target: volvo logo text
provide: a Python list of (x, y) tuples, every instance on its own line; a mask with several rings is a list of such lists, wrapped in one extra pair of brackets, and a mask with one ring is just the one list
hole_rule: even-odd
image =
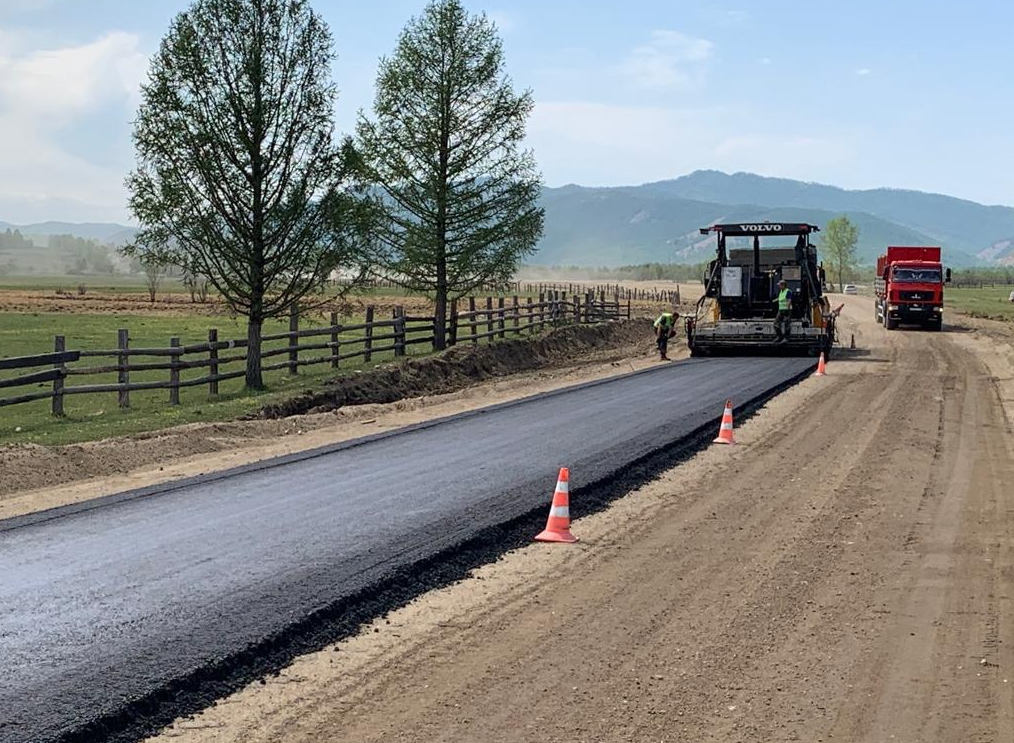
[(743, 231), (752, 232), (778, 232), (782, 231), (782, 225), (778, 224), (741, 224), (739, 228)]

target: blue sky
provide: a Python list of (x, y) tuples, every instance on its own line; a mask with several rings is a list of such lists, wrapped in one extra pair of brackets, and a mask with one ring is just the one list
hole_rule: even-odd
[[(846, 4), (789, 1), (722, 3), (686, 1), (465, 0), (470, 10), (487, 12), (501, 26), (509, 70), (517, 85), (532, 88), (537, 103), (528, 134), (548, 184), (621, 185), (671, 178), (699, 168), (748, 171), (858, 188), (886, 186), (936, 191), (990, 203), (1014, 204), (1014, 86), (1009, 37), (1014, 11), (1007, 3), (858, 0)], [(185, 0), (0, 0), (0, 220), (21, 223), (46, 219), (128, 221), (122, 180), (132, 163), (130, 126), (147, 63), (174, 15), (190, 3)], [(399, 30), (425, 4), (420, 0), (315, 0), (314, 5), (331, 26), (339, 56), (334, 75), (342, 92), (337, 117), (340, 130), (351, 131), (359, 108), (370, 108), (377, 59), (392, 50)]]

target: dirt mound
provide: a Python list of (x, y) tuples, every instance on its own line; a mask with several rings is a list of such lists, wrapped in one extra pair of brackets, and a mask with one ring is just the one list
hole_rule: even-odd
[(337, 378), (327, 383), (323, 389), (304, 393), (287, 401), (266, 406), (256, 418), (280, 418), (302, 414), (327, 412), (349, 405), (396, 402), (405, 398), (454, 392), (486, 379), (551, 366), (597, 350), (643, 342), (650, 334), (650, 322), (644, 319), (591, 326), (570, 326), (557, 329), (537, 339), (503, 341), (488, 345), (455, 347), (436, 357), (410, 359), (399, 364), (382, 366), (370, 371)]

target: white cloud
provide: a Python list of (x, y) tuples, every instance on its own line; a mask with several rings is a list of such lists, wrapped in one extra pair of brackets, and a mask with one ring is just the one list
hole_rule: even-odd
[[(96, 165), (90, 158), (75, 154), (61, 142), (62, 137), (91, 113), (121, 112), (124, 123), (132, 117), (147, 64), (136, 35), (114, 32), (86, 44), (58, 49), (11, 52), (15, 45), (0, 50), (0, 130), (5, 134), (0, 140), (0, 201), (9, 209), (18, 204), (34, 219), (47, 202), (94, 204), (98, 213), (122, 216), (125, 196), (122, 184), (128, 162), (121, 165)], [(1, 214), (0, 219), (24, 219), (17, 214)]]
[(654, 106), (626, 106), (574, 101), (539, 101), (529, 124), (529, 143), (534, 149), (549, 185), (573, 182), (589, 185), (633, 184), (675, 177), (696, 169), (718, 168), (730, 171), (748, 171), (807, 180), (838, 180), (835, 174), (856, 155), (850, 136), (841, 132), (814, 133), (791, 131), (776, 135), (764, 132), (742, 132), (737, 125), (738, 119), (725, 109)]
[(16, 57), (0, 57), (0, 112), (10, 111), (22, 116), (54, 116), (63, 118), (95, 109), (111, 100), (135, 100), (146, 68), (146, 58), (139, 50), (139, 37), (115, 31), (87, 45), (53, 50), (43, 50)]
[[(714, 160), (719, 167), (773, 174), (784, 171), (786, 167), (797, 170), (809, 167), (826, 167), (839, 165), (847, 161), (852, 149), (842, 140), (825, 136), (803, 135), (777, 136), (756, 134), (737, 134), (721, 140), (713, 149)], [(752, 163), (749, 167), (741, 166), (742, 161)]]
[(508, 34), (517, 29), (519, 25), (519, 21), (516, 15), (508, 11), (500, 10), (487, 11), (487, 17), (494, 23), (501, 34)]
[(769, 57), (764, 57), (760, 59), (761, 64), (766, 66), (771, 64), (772, 62), (771, 58)]
[(855, 74), (859, 76), (867, 76), (871, 74), (872, 70), (868, 68), (860, 68), (855, 71)]
[(711, 41), (670, 30), (654, 30), (651, 35), (650, 42), (632, 50), (620, 69), (637, 87), (648, 88), (673, 87), (684, 88), (693, 87), (703, 82), (706, 62), (710, 59), (714, 45)]
[(671, 177), (696, 167), (702, 144), (714, 145), (708, 122), (721, 119), (721, 112), (648, 106), (627, 106), (575, 101), (539, 101), (529, 124), (529, 143), (534, 149), (547, 182), (556, 185), (572, 182), (588, 185), (612, 185), (643, 182)]

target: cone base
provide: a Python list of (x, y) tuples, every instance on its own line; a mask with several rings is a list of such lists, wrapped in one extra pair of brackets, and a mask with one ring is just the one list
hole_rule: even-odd
[(732, 445), (736, 442), (730, 439), (716, 438), (712, 443), (719, 444), (723, 444)]
[(564, 532), (558, 532), (545, 530), (533, 538), (537, 541), (563, 543), (575, 543), (579, 540), (568, 531)]
[(823, 372), (817, 372), (812, 376), (817, 377), (824, 377), (827, 375)]

